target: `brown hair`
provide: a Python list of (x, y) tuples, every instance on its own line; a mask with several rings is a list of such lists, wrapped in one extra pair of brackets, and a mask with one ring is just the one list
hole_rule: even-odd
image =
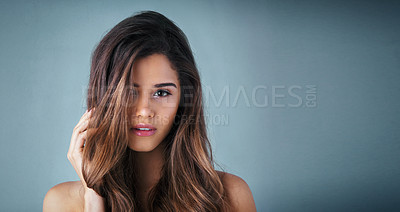
[(151, 190), (147, 207), (152, 211), (226, 211), (228, 207), (226, 193), (220, 178), (214, 167), (211, 149), (207, 134), (203, 111), (201, 82), (191, 49), (184, 33), (170, 20), (157, 12), (145, 11), (133, 16), (126, 18), (109, 31), (100, 42), (93, 53), (87, 99), (87, 109), (96, 108), (90, 121), (89, 128), (97, 128), (95, 133), (88, 134), (83, 154), (83, 165), (82, 172), (87, 185), (105, 198), (108, 211), (136, 211), (140, 209), (135, 192), (136, 181), (134, 167), (134, 151), (128, 147), (128, 107), (134, 98), (131, 94), (130, 82), (132, 66), (135, 60), (157, 53), (164, 54), (177, 72), (181, 87), (181, 97), (180, 102), (173, 126), (164, 140), (166, 147), (164, 152), (165, 162), (160, 180)]

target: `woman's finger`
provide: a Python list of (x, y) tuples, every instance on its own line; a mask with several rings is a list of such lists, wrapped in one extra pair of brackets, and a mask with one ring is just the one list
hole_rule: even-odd
[(72, 149), (69, 155), (69, 159), (81, 180), (83, 180), (81, 170), (82, 165), (82, 161), (83, 143), (85, 142), (87, 134), (87, 131), (85, 131), (76, 136), (75, 147), (75, 149)]
[(88, 133), (95, 132), (91, 130), (93, 129), (88, 129), (89, 121), (94, 109), (85, 112), (80, 119), (76, 126), (74, 127), (67, 156), (73, 167), (77, 173), (80, 179), (84, 186), (85, 187), (87, 187), (85, 180), (83, 178), (82, 170), (83, 154), (84, 146), (88, 136)]
[(92, 133), (96, 132), (97, 128), (90, 128), (78, 134), (75, 139), (74, 145), (70, 147), (72, 156), (75, 157), (82, 157), (83, 149), (88, 136), (88, 133)]
[[(87, 121), (91, 116), (93, 112), (93, 110), (89, 110), (91, 111), (86, 112), (81, 118), (78, 123), (75, 127), (74, 130), (78, 129), (82, 124), (83, 123)], [(79, 130), (78, 132), (80, 132)]]
[(82, 132), (79, 134), (77, 139), (75, 151), (77, 151), (81, 153), (83, 150), (84, 144), (87, 138), (87, 132), (89, 131), (86, 131)]
[(75, 127), (73, 131), (73, 133), (70, 144), (70, 150), (71, 150), (75, 149), (76, 143), (75, 145), (76, 137), (77, 135), (82, 132), (86, 130), (88, 125), (89, 119), (90, 116), (93, 110), (91, 110), (83, 115), (79, 122)]
[(87, 125), (88, 125), (89, 120), (88, 118), (83, 120), (81, 121), (83, 122), (77, 123), (79, 124), (75, 127), (77, 128), (75, 129), (78, 134), (86, 130), (87, 129)]
[(74, 149), (75, 151), (77, 145), (80, 145), (78, 144), (77, 143), (77, 138), (81, 133), (85, 132), (85, 128), (87, 128), (88, 122), (86, 122), (84, 123), (76, 129), (73, 132), (70, 143), (69, 150), (69, 154), (72, 153), (73, 153)]
[(82, 115), (81, 119), (84, 119), (84, 117), (90, 115), (95, 109), (96, 108), (91, 108), (93, 109), (88, 110)]

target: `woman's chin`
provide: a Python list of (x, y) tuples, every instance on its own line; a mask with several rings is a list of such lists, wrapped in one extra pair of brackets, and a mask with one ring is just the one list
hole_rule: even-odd
[(144, 152), (142, 153), (148, 152), (152, 152), (158, 145), (157, 146), (149, 145), (141, 145), (134, 144), (127, 146), (132, 150), (136, 152)]

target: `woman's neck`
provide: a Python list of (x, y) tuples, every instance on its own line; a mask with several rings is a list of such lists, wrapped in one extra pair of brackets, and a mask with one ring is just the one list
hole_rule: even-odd
[(163, 166), (164, 162), (164, 155), (163, 157), (164, 146), (162, 142), (160, 145), (150, 152), (135, 152), (134, 156), (135, 160), (135, 169), (138, 185), (136, 185), (138, 190), (142, 193), (147, 193), (159, 180), (161, 176), (161, 170)]

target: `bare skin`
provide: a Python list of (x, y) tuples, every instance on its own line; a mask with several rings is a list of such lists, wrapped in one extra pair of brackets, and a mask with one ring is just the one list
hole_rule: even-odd
[(165, 145), (160, 144), (157, 148), (150, 152), (136, 152), (135, 157), (137, 166), (135, 168), (137, 173), (141, 173), (137, 176), (137, 180), (141, 183), (137, 187), (139, 201), (144, 205), (147, 205), (147, 198), (148, 193), (153, 186), (158, 182), (161, 176), (160, 172), (163, 164), (162, 151)]
[[(155, 54), (138, 61), (133, 71), (138, 96), (133, 108), (131, 107), (132, 125), (140, 123), (153, 124), (157, 129), (156, 133), (154, 137), (142, 137), (133, 135), (129, 142), (129, 147), (135, 151), (136, 172), (141, 174), (137, 178), (141, 185), (137, 189), (139, 201), (146, 206), (148, 192), (159, 180), (162, 166), (164, 161), (162, 153), (164, 148), (163, 139), (170, 129), (172, 120), (174, 119), (178, 106), (180, 94), (180, 87), (178, 78), (176, 72), (172, 69), (168, 59), (163, 55)], [(104, 199), (91, 189), (87, 187), (81, 173), (82, 165), (82, 154), (88, 131), (87, 127), (91, 112), (89, 111), (84, 114), (74, 129), (72, 136), (68, 153), (68, 158), (81, 180), (62, 183), (55, 186), (48, 191), (44, 200), (43, 207), (43, 212), (52, 211), (94, 211), (99, 212), (104, 211)], [(250, 190), (246, 182), (239, 177), (228, 173), (218, 172), (232, 204), (233, 211), (251, 212), (256, 210), (255, 204)], [(170, 82), (177, 86), (166, 86), (162, 88), (153, 85)], [(159, 92), (161, 88), (169, 91), (169, 96), (164, 92)], [(164, 122), (155, 122), (153, 117), (157, 117)]]
[[(84, 189), (83, 185), (81, 181), (71, 181), (59, 184), (53, 187), (47, 194), (44, 201), (44, 206), (43, 211), (58, 211), (62, 212), (73, 211), (79, 212), (84, 211), (84, 205), (85, 199), (82, 192)], [(252, 212), (256, 211), (256, 207), (254, 201), (251, 191), (247, 184), (244, 180), (237, 176), (228, 173), (218, 172), (220, 176), (225, 175), (222, 179), (223, 184), (228, 193), (229, 198), (232, 203), (233, 212)]]
[[(87, 188), (86, 184), (82, 178), (80, 181), (73, 181), (61, 183), (51, 188), (46, 195), (43, 205), (43, 212), (57, 211), (61, 212), (66, 211), (99, 211), (97, 212), (104, 211), (104, 199), (91, 189)], [(138, 188), (138, 195), (140, 200), (145, 204), (147, 200), (146, 197), (148, 192), (157, 182), (160, 178), (160, 173), (163, 162), (162, 155), (162, 151), (163, 145), (161, 144), (151, 152), (144, 152), (137, 155), (137, 161), (139, 165), (136, 167), (142, 175), (138, 176), (140, 182), (143, 182), (141, 187)], [(254, 200), (250, 188), (244, 180), (237, 176), (231, 174), (218, 171), (225, 189), (227, 191), (229, 199), (232, 204), (233, 211), (244, 212), (249, 212), (256, 211)], [(89, 115), (85, 113), (74, 131), (75, 136), (71, 140), (71, 151), (75, 150), (77, 153), (81, 152), (80, 147), (76, 148), (74, 141), (79, 144), (78, 140), (83, 132), (78, 133), (80, 128), (85, 127), (85, 122)], [(75, 160), (81, 160), (81, 155), (77, 154), (73, 158), (72, 153), (68, 157), (74, 165), (74, 168), (79, 166), (80, 162)], [(80, 169), (76, 168), (79, 176), (81, 177)]]
[(81, 181), (63, 183), (55, 186), (49, 190), (45, 197), (43, 205), (43, 211), (83, 211), (87, 212), (92, 211), (105, 211), (104, 203), (104, 199), (93, 190), (87, 187), (86, 183), (82, 175), (82, 156), (84, 145), (88, 131), (87, 129), (90, 116), (92, 111), (87, 111), (81, 118), (77, 125), (75, 127), (72, 134), (70, 145), (67, 156), (78, 175)]

